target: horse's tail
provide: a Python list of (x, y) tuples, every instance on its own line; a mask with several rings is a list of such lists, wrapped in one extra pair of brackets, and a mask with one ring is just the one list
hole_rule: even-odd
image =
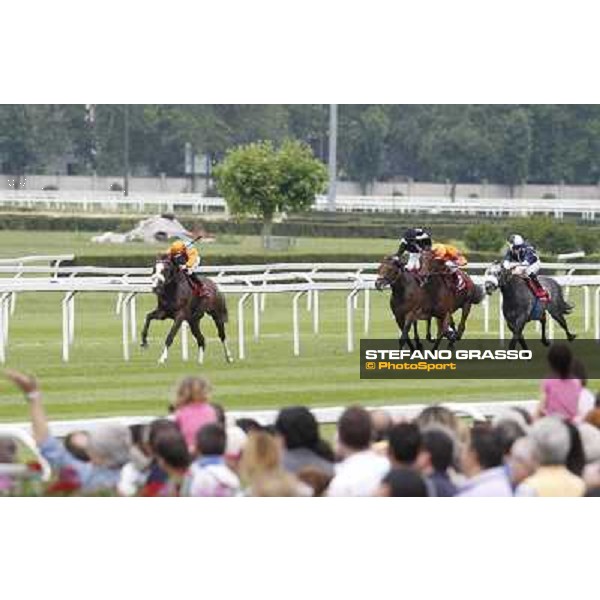
[(480, 304), (484, 299), (486, 295), (485, 291), (483, 287), (484, 286), (476, 285), (473, 288), (471, 296), (471, 303), (475, 305)]
[(561, 314), (566, 315), (570, 314), (573, 310), (575, 306), (571, 304), (564, 299), (561, 289), (561, 293), (559, 297), (557, 302), (559, 310), (560, 310)]
[(220, 309), (220, 313), (221, 317), (223, 323), (227, 323), (229, 319), (228, 309), (225, 297), (223, 293), (217, 290), (217, 303)]

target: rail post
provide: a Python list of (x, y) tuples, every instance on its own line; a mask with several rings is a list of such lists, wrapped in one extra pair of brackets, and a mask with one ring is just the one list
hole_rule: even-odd
[(300, 344), (299, 321), (299, 308), (298, 304), (301, 297), (306, 293), (310, 294), (310, 291), (299, 291), (294, 294), (292, 303), (293, 321), (293, 350), (294, 356), (299, 356), (300, 352)]
[(359, 290), (359, 289), (354, 288), (348, 295), (346, 299), (346, 306), (347, 328), (347, 350), (349, 353), (354, 351), (354, 325), (353, 321), (354, 317), (354, 300)]
[(252, 293), (248, 292), (243, 293), (238, 302), (238, 357), (241, 361), (245, 359), (245, 351), (244, 328), (244, 304), (247, 299)]

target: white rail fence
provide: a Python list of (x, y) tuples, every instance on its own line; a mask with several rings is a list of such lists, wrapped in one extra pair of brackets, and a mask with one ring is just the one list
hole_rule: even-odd
[[(442, 403), (459, 417), (464, 417), (479, 421), (501, 417), (508, 409), (516, 407), (532, 412), (539, 403), (535, 400), (526, 400), (522, 401), (466, 402)], [(52, 434), (58, 437), (64, 437), (74, 431), (89, 431), (99, 426), (112, 423), (119, 423), (127, 426), (149, 423), (159, 417), (155, 416), (146, 415), (142, 416), (124, 416), (89, 419), (57, 420), (51, 422), (50, 427)], [(227, 424), (235, 424), (236, 420), (242, 418), (252, 418), (264, 426), (272, 425), (276, 419), (279, 410), (268, 409), (242, 410), (226, 411)], [(409, 405), (392, 405), (367, 407), (368, 410), (378, 409), (387, 411), (394, 419), (413, 419), (431, 404), (411, 404)], [(346, 407), (342, 406), (333, 407), (311, 407), (310, 409), (319, 423), (325, 425), (336, 424)], [(31, 425), (27, 422), (17, 422), (13, 423), (0, 424), (0, 436), (21, 432), (25, 436), (31, 436)]]
[[(371, 294), (376, 276), (373, 272), (377, 265), (363, 264), (324, 263), (301, 266), (305, 270), (294, 270), (299, 264), (260, 265), (261, 273), (251, 272), (249, 266), (216, 267), (200, 269), (206, 273), (216, 272), (214, 278), (225, 295), (237, 295), (238, 357), (243, 360), (246, 356), (245, 321), (245, 307), (252, 297), (253, 335), (255, 339), (260, 339), (261, 319), (267, 296), (271, 294), (287, 294), (291, 296), (292, 328), (292, 351), (295, 356), (300, 355), (300, 299), (306, 295), (307, 309), (312, 312), (312, 332), (318, 334), (320, 329), (319, 298), (322, 292), (345, 292), (346, 338), (346, 350), (353, 353), (355, 346), (355, 313), (362, 297), (363, 321), (363, 333), (368, 336), (371, 323)], [(0, 266), (0, 271), (14, 276), (0, 279), (0, 362), (6, 361), (11, 315), (14, 311), (16, 294), (23, 292), (59, 292), (63, 294), (62, 307), (62, 357), (65, 362), (70, 359), (70, 350), (75, 340), (75, 298), (78, 293), (113, 293), (117, 295), (116, 311), (122, 318), (122, 350), (124, 360), (131, 360), (130, 344), (137, 341), (137, 295), (152, 293), (148, 269), (107, 269), (91, 267), (61, 267), (58, 271), (53, 269), (51, 277), (23, 277), (24, 274), (47, 274), (47, 267), (21, 266), (16, 274), (8, 265)], [(560, 284), (567, 287), (581, 287), (583, 291), (584, 330), (589, 331), (594, 314), (594, 338), (600, 340), (600, 275), (580, 275), (570, 274), (574, 268), (599, 271), (599, 265), (560, 265), (569, 274), (555, 277)], [(483, 301), (484, 332), (491, 333), (490, 296)], [(188, 361), (189, 355), (187, 327), (182, 327), (182, 358)], [(505, 328), (501, 310), (499, 310), (498, 337), (504, 340)], [(474, 282), (482, 284), (482, 276), (473, 275)], [(553, 324), (549, 325), (549, 337), (553, 336)], [(498, 302), (501, 309), (501, 296), (497, 294)], [(474, 269), (485, 265), (471, 265)]]
[[(448, 214), (465, 214), (489, 216), (526, 216), (534, 214), (548, 214), (560, 219), (567, 214), (572, 214), (586, 220), (595, 220), (600, 213), (600, 199), (564, 198), (474, 198), (458, 197), (453, 200), (449, 197), (435, 196), (350, 196), (338, 195), (336, 199), (336, 210), (346, 212), (382, 212)], [(135, 212), (173, 210), (177, 208), (188, 208), (194, 213), (216, 212), (227, 213), (227, 205), (224, 199), (219, 197), (205, 197), (200, 194), (184, 193), (130, 193), (127, 197), (120, 192), (90, 191), (64, 191), (0, 190), (0, 206), (57, 210), (110, 211), (127, 210)], [(317, 196), (313, 205), (314, 211), (329, 210), (326, 196)]]

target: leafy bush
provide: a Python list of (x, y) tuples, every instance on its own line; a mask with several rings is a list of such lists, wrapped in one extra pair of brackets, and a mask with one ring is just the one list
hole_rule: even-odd
[(501, 247), (505, 239), (502, 229), (500, 227), (490, 224), (480, 224), (468, 228), (464, 238), (469, 248), (473, 250), (482, 251), (498, 251)]
[(116, 182), (113, 182), (110, 186), (109, 191), (116, 192), (121, 192), (123, 191), (123, 187), (120, 183)]

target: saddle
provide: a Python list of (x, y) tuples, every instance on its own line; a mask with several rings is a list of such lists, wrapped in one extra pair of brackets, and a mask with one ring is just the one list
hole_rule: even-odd
[(529, 289), (539, 301), (546, 304), (550, 302), (551, 299), (550, 292), (540, 284), (536, 285), (534, 281), (527, 277), (524, 277), (525, 280)]
[(187, 275), (187, 279), (192, 289), (192, 294), (197, 297), (201, 298), (210, 296), (210, 290), (202, 281), (195, 277)]

